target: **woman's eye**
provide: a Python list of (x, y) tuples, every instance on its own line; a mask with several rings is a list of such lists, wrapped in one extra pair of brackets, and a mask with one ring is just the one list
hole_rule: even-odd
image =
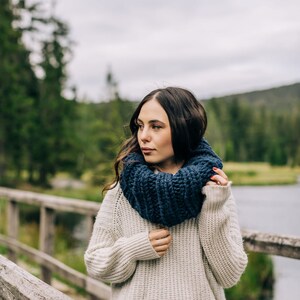
[(160, 127), (162, 126), (157, 125), (153, 125), (152, 128), (157, 130), (163, 127)]

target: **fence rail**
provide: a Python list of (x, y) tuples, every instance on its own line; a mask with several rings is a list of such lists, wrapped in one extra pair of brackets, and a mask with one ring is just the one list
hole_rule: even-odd
[[(9, 250), (8, 255), (10, 260), (16, 263), (18, 252), (26, 255), (41, 266), (42, 281), (51, 284), (51, 272), (55, 272), (76, 285), (85, 289), (92, 299), (109, 299), (110, 295), (110, 287), (65, 265), (53, 257), (54, 229), (55, 211), (73, 212), (85, 215), (87, 219), (88, 232), (91, 234), (94, 218), (100, 208), (100, 204), (88, 201), (74, 199), (48, 195), (37, 193), (0, 187), (0, 197), (8, 201), (7, 212), (8, 216), (7, 221), (7, 230), (8, 236), (0, 235), (0, 244), (5, 245)], [(300, 237), (285, 236), (281, 235), (247, 230), (243, 230), (242, 233), (246, 251), (256, 252), (287, 257), (291, 258), (300, 259)], [(18, 203), (23, 203), (40, 206), (40, 225), (39, 250), (30, 247), (18, 241), (19, 215)], [(0, 269), (0, 282), (3, 278), (2, 269)], [(28, 299), (36, 299), (34, 298), (25, 298)]]
[(11, 201), (20, 202), (33, 205), (41, 206), (59, 211), (72, 212), (92, 216), (96, 215), (100, 207), (100, 204), (95, 202), (57, 196), (38, 193), (26, 191), (0, 187), (0, 197), (4, 197)]
[(264, 233), (256, 231), (244, 230), (242, 232), (244, 242), (244, 246), (247, 251), (254, 252), (265, 253), (265, 254), (281, 256), (296, 259), (300, 259), (300, 237), (281, 235), (269, 233)]
[(36, 299), (63, 300), (72, 300), (70, 298), (24, 270), (16, 265), (14, 263), (0, 255), (0, 299), (17, 299), (21, 300)]
[(14, 239), (4, 236), (0, 234), (0, 244), (4, 245), (11, 249), (15, 252), (20, 254), (24, 254), (33, 261), (37, 263), (41, 266), (61, 276), (66, 280), (79, 287), (85, 289), (86, 292), (92, 295), (100, 295), (100, 299), (108, 299), (110, 295), (110, 288), (105, 284), (81, 273), (64, 264), (50, 255), (38, 250), (28, 246)]
[[(100, 208), (100, 204), (94, 202), (62, 197), (43, 194), (6, 188), (0, 187), (0, 197), (8, 201), (7, 212), (7, 230), (8, 236), (0, 235), (0, 244), (7, 246), (8, 250), (8, 256), (11, 261), (17, 262), (17, 253), (25, 254), (30, 258), (41, 266), (41, 279), (46, 283), (51, 284), (52, 271), (58, 274), (72, 283), (80, 287), (85, 289), (92, 299), (109, 299), (110, 295), (110, 287), (105, 284), (75, 270), (67, 266), (53, 257), (54, 243), (54, 235), (55, 211), (71, 212), (86, 215), (87, 221), (88, 239), (91, 234), (95, 216)], [(41, 207), (40, 208), (39, 250), (33, 248), (18, 241), (19, 215), (19, 210), (18, 203), (24, 203)]]

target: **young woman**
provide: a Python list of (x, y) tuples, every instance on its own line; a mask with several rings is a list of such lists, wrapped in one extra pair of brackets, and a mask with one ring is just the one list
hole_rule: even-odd
[(170, 87), (153, 91), (144, 98), (135, 111), (130, 122), (132, 136), (123, 144), (115, 163), (116, 178), (113, 185), (109, 187), (96, 219), (91, 239), (85, 255), (85, 262), (90, 276), (112, 284), (112, 299), (157, 299), (175, 300), (200, 299), (206, 300), (215, 299), (225, 299), (223, 288), (231, 287), (237, 283), (247, 264), (247, 257), (244, 251), (237, 216), (235, 203), (227, 176), (222, 170), (222, 163), (203, 137), (207, 123), (205, 110), (189, 91), (179, 88)]

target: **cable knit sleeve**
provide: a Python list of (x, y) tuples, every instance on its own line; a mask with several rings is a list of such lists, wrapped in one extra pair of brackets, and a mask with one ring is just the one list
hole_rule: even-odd
[(116, 227), (115, 223), (117, 202), (118, 194), (120, 194), (120, 190), (118, 186), (107, 193), (96, 218), (91, 239), (88, 247), (85, 253), (84, 258), (88, 273), (90, 276), (100, 280), (112, 283), (120, 283), (125, 281), (134, 273), (136, 266), (137, 260), (146, 260), (160, 258), (151, 245), (148, 236), (148, 232), (141, 232), (129, 237), (120, 236), (121, 229)]
[(206, 196), (199, 219), (200, 233), (201, 242), (210, 267), (216, 279), (223, 288), (228, 288), (236, 284), (239, 280), (246, 267), (248, 261), (247, 256), (243, 248), (243, 242), (238, 221), (236, 205), (234, 198), (231, 191), (231, 185), (229, 182), (228, 186), (206, 186), (202, 189), (202, 193)]

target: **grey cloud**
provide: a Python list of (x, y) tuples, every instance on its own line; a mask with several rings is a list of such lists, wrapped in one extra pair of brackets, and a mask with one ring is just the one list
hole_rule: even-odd
[(300, 80), (299, 55), (300, 20), (298, 14), (300, 7), (299, 1), (289, 0), (283, 2), (278, 0), (252, 1), (238, 1), (232, 0), (216, 1), (210, 0), (188, 1), (139, 1), (135, 0), (128, 2), (119, 0), (113, 1), (103, 1), (93, 0), (86, 2), (67, 0), (59, 0), (56, 11), (70, 23), (73, 37), (76, 41), (75, 56), (70, 68), (71, 79), (78, 85), (80, 93), (88, 94), (95, 99), (102, 93), (107, 66), (110, 64), (120, 84), (121, 94), (133, 98), (140, 97), (145, 91), (160, 85), (174, 84), (187, 86), (200, 95), (211, 95), (262, 87)]

